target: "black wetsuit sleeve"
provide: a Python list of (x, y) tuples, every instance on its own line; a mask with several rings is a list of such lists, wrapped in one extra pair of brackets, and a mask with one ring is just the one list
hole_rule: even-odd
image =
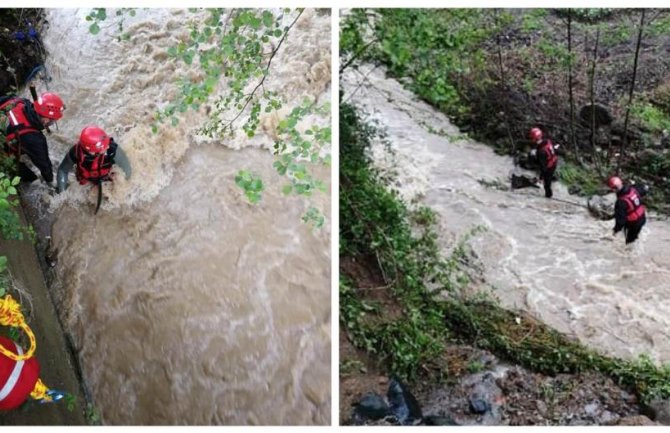
[(53, 181), (53, 167), (49, 156), (46, 137), (40, 132), (35, 132), (33, 133), (28, 133), (22, 136), (21, 137), (21, 151), (27, 155), (33, 163), (39, 170), (44, 180), (50, 183)]
[(619, 232), (625, 226), (627, 213), (627, 208), (626, 204), (622, 199), (618, 199), (615, 204), (615, 222), (614, 233)]
[(73, 164), (75, 164), (77, 163), (76, 146), (72, 146), (67, 155), (70, 159)]
[(115, 159), (115, 164), (119, 166), (124, 172), (127, 180), (131, 177), (132, 171), (131, 167), (130, 162), (127, 156), (119, 145), (116, 150)]
[(67, 181), (68, 175), (75, 163), (74, 152), (74, 145), (69, 152), (65, 155), (58, 168), (57, 177), (57, 188), (59, 193), (64, 191), (67, 189), (68, 185)]

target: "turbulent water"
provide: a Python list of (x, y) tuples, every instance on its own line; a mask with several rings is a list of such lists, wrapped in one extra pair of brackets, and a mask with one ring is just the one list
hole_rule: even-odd
[[(446, 255), (453, 244), (479, 225), (487, 230), (475, 235), (469, 242), (483, 270), (485, 282), (476, 289), (492, 290), (506, 306), (525, 310), (561, 331), (575, 336), (588, 345), (608, 354), (629, 358), (645, 353), (662, 362), (670, 361), (670, 297), (670, 257), (667, 253), (670, 225), (651, 214), (639, 240), (633, 246), (625, 247), (622, 234), (612, 237), (613, 221), (596, 221), (585, 208), (545, 198), (542, 189), (509, 190), (487, 186), (496, 183), (508, 185), (513, 163), (511, 158), (496, 155), (489, 147), (463, 137), (447, 118), (416, 98), (397, 81), (386, 78), (382, 69), (368, 66), (358, 71), (349, 71), (343, 79), (345, 99), (365, 109), (371, 119), (386, 129), (388, 142), (395, 155), (390, 155), (380, 141), (373, 146), (373, 156), (376, 164), (384, 171), (395, 172), (398, 180), (394, 186), (406, 200), (427, 204), (439, 213), (441, 242)], [(565, 187), (555, 184), (553, 197), (577, 203), (584, 201), (568, 194)]]
[[(60, 9), (47, 11), (49, 26), (43, 37), (49, 56), (47, 67), (53, 78), (48, 87), (62, 96), (67, 108), (58, 130), (49, 137), (52, 159), (57, 166), (84, 126), (92, 123), (104, 127), (124, 148), (133, 166), (133, 177), (126, 182), (121, 172), (112, 184), (105, 184), (105, 202), (97, 216), (92, 215), (97, 191), (89, 185), (81, 186), (71, 176), (69, 190), (51, 200), (35, 185), (31, 198), (53, 222), (52, 246), (58, 253), (56, 296), (62, 320), (75, 342), (87, 386), (106, 424), (326, 424), (330, 422), (330, 225), (316, 231), (301, 222), (301, 216), (312, 203), (330, 215), (328, 194), (307, 199), (282, 196), (279, 187), (285, 182), (274, 171), (270, 151), (279, 118), (307, 97), (322, 104), (330, 100), (330, 15), (307, 9), (273, 60), (265, 88), (278, 91), (286, 103), (279, 115), (263, 115), (260, 134), (250, 140), (243, 134), (218, 141), (197, 136), (196, 131), (206, 118), (204, 111), (186, 113), (177, 127), (162, 126), (156, 136), (148, 129), (154, 112), (176, 93), (175, 77), (184, 74), (197, 78), (197, 70), (169, 60), (166, 50), (188, 35), (188, 22), (206, 15), (182, 10), (140, 10), (122, 24), (130, 40), (118, 41), (117, 25), (104, 21), (100, 35), (90, 36), (85, 18), (89, 10)], [(267, 186), (259, 205), (250, 205), (234, 182), (236, 172), (245, 168), (261, 175)], [(328, 169), (322, 168), (317, 177), (329, 179)]]

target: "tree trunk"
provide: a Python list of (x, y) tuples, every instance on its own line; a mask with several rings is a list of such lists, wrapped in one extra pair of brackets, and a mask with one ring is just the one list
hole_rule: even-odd
[[(498, 52), (498, 60), (500, 72), (500, 83), (504, 94), (507, 94), (507, 83), (504, 70), (502, 55), (502, 49), (501, 38), (502, 28), (497, 28), (497, 37), (496, 37)], [(514, 159), (515, 166), (517, 162), (516, 153), (516, 144), (513, 138), (510, 125), (509, 114), (507, 108), (504, 108), (506, 128), (511, 147), (512, 155)], [(496, 27), (499, 27), (498, 13), (498, 9), (494, 9), (494, 18)]]
[(625, 151), (628, 139), (628, 135), (627, 134), (630, 110), (633, 98), (638, 63), (640, 47), (643, 34), (644, 26), (645, 9), (642, 9), (640, 21), (637, 41), (635, 53), (631, 85), (629, 91), (629, 96), (626, 111), (624, 126), (624, 131), (621, 143), (621, 147), (617, 161), (617, 166), (616, 171), (619, 172), (623, 155)]
[(568, 8), (567, 27), (568, 55), (568, 85), (569, 93), (570, 115), (570, 132), (571, 134), (570, 139), (573, 151), (578, 162), (582, 165), (581, 155), (580, 155), (576, 140), (574, 110), (573, 80), (572, 69), (573, 60), (572, 57), (572, 35), (571, 31), (572, 15), (572, 10)]
[(595, 108), (595, 78), (597, 59), (600, 29), (598, 26), (597, 29), (593, 54), (592, 66), (590, 76), (590, 100), (592, 109), (591, 124), (591, 134), (590, 139), (593, 152), (593, 158), (599, 173), (602, 175), (602, 167), (600, 163), (600, 157), (596, 149), (595, 140), (596, 135)]

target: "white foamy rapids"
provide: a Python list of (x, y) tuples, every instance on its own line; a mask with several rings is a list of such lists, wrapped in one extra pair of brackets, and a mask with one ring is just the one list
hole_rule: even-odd
[[(67, 108), (56, 132), (49, 139), (52, 161), (57, 166), (67, 150), (76, 142), (83, 127), (89, 124), (98, 124), (119, 142), (131, 161), (135, 175), (128, 183), (122, 174), (111, 187), (103, 206), (107, 209), (134, 204), (152, 199), (169, 183), (176, 163), (193, 144), (212, 143), (236, 149), (247, 147), (272, 148), (278, 122), (305, 98), (322, 103), (328, 101), (330, 96), (330, 35), (324, 31), (330, 27), (330, 15), (311, 9), (305, 10), (273, 60), (264, 87), (267, 91), (277, 91), (285, 104), (278, 113), (262, 114), (260, 132), (250, 140), (243, 132), (221, 139), (198, 136), (197, 131), (207, 121), (206, 105), (196, 112), (191, 110), (181, 115), (179, 124), (173, 128), (168, 122), (161, 125), (156, 135), (150, 129), (155, 111), (163, 107), (180, 92), (174, 80), (182, 75), (196, 79), (204, 76), (196, 67), (169, 58), (167, 50), (188, 36), (190, 22), (200, 22), (210, 15), (204, 11), (193, 13), (183, 10), (153, 9), (138, 9), (135, 18), (126, 14), (123, 31), (131, 37), (126, 41), (117, 41), (120, 33), (114, 19), (114, 10), (108, 10), (109, 19), (101, 23), (102, 31), (95, 37), (88, 32), (89, 22), (84, 19), (89, 9), (55, 9), (48, 11), (49, 28), (43, 40), (49, 55), (47, 67), (53, 77), (48, 89), (59, 92)], [(89, 187), (80, 188), (71, 176), (71, 190), (54, 202), (57, 207), (64, 201), (79, 202), (92, 200)], [(298, 126), (303, 129), (315, 123), (326, 124), (330, 122), (310, 116)], [(217, 95), (226, 93), (226, 79), (219, 82)], [(282, 22), (288, 25), (295, 16), (286, 13)], [(232, 111), (222, 114), (223, 119), (232, 119), (236, 113)], [(256, 84), (253, 79), (246, 90), (251, 91)], [(242, 115), (235, 126), (242, 127)]]
[[(478, 181), (509, 183), (509, 174), (513, 167), (512, 158), (495, 155), (491, 148), (475, 142), (458, 138), (458, 131), (447, 118), (416, 98), (397, 81), (385, 78), (383, 70), (366, 66), (359, 71), (348, 71), (343, 79), (346, 100), (367, 73), (367, 82), (356, 91), (350, 100), (374, 115), (385, 126), (392, 149), (407, 156), (395, 160), (396, 171), (405, 175), (397, 185), (409, 197), (414, 196), (417, 183), (425, 186), (425, 202), (440, 214), (440, 236), (445, 254), (450, 253), (455, 241), (479, 225), (489, 229), (471, 239), (470, 245), (485, 270), (485, 280), (506, 306), (526, 310), (563, 332), (576, 336), (583, 342), (609, 354), (629, 358), (648, 352), (657, 361), (670, 361), (670, 319), (666, 313), (670, 308), (670, 258), (666, 251), (670, 233), (670, 225), (651, 214), (639, 240), (626, 248), (622, 234), (612, 237), (613, 221), (598, 221), (591, 217), (585, 208), (544, 198), (542, 189), (530, 188), (513, 192), (487, 187)], [(583, 199), (568, 194), (564, 186), (554, 183), (554, 198), (585, 205)], [(425, 161), (432, 161), (428, 169)]]
[[(281, 195), (281, 185), (288, 182), (272, 169), (271, 128), (246, 143), (242, 135), (221, 143), (193, 136), (205, 114), (190, 112), (176, 128), (165, 126), (154, 136), (147, 126), (157, 105), (175, 91), (171, 85), (176, 75), (184, 72), (167, 59), (166, 49), (184, 36), (191, 14), (182, 10), (139, 10), (136, 17), (126, 19), (125, 28), (131, 35), (130, 42), (115, 42), (116, 28), (104, 29), (98, 37), (87, 34), (86, 11), (48, 10), (51, 27), (43, 37), (51, 55), (52, 89), (61, 93), (68, 107), (59, 129), (49, 140), (54, 161), (60, 159), (86, 123), (97, 123), (109, 130), (129, 155), (134, 175), (128, 182), (121, 176), (104, 187), (107, 202), (95, 216), (95, 187), (78, 185), (72, 176), (69, 190), (53, 200), (52, 246), (57, 250), (57, 279), (53, 289), (59, 313), (76, 346), (85, 381), (106, 424), (328, 424), (330, 420), (330, 223), (318, 231), (301, 222), (301, 217), (312, 203), (330, 218), (329, 194), (317, 194), (309, 199)], [(330, 84), (301, 83), (297, 78), (322, 66), (330, 67), (330, 18), (308, 10), (291, 32), (282, 49), (290, 49), (295, 59), (280, 53), (272, 62), (272, 85), (281, 88), (281, 76), (288, 80), (281, 92), (288, 101), (301, 101), (304, 96), (322, 98)], [(258, 174), (267, 186), (260, 204), (250, 205), (234, 181), (237, 171), (246, 169)], [(36, 184), (33, 203), (42, 213), (48, 198)], [(328, 180), (329, 168), (319, 167), (314, 176)]]

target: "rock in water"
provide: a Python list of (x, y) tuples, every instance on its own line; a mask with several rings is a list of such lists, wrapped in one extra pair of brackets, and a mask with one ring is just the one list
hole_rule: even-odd
[(616, 201), (616, 194), (608, 194), (604, 196), (593, 196), (589, 198), (588, 203), (588, 208), (590, 213), (595, 217), (602, 220), (608, 220), (614, 218), (614, 205)]
[(416, 399), (397, 378), (392, 378), (389, 384), (389, 388), (387, 392), (387, 397), (390, 404), (390, 413), (395, 416), (399, 422), (404, 425), (413, 424), (414, 422), (422, 419), (422, 412), (419, 404)]
[(520, 175), (512, 174), (511, 179), (511, 189), (518, 189), (528, 187), (540, 188), (537, 184), (537, 178), (524, 175)]

